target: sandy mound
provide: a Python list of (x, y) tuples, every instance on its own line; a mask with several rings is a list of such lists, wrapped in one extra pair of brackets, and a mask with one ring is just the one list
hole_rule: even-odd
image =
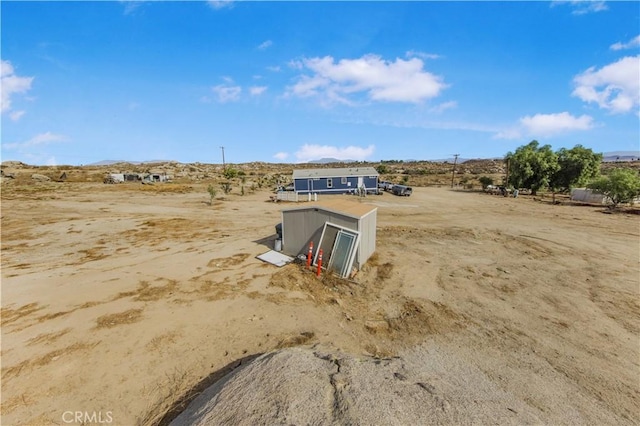
[(258, 424), (423, 424), (427, 422), (437, 424), (477, 423), (484, 424), (524, 424), (541, 422), (538, 411), (500, 388), (478, 369), (467, 364), (443, 349), (430, 345), (420, 347), (399, 357), (380, 359), (368, 357), (355, 357), (341, 353), (331, 353), (313, 349), (289, 348), (265, 354), (246, 365), (235, 370), (207, 389), (190, 404), (171, 424), (175, 426), (221, 424), (251, 425)]

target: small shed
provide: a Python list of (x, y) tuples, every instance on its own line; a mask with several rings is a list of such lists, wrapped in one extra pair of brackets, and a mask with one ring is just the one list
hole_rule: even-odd
[(371, 256), (376, 250), (377, 207), (369, 204), (342, 199), (329, 199), (302, 207), (282, 210), (282, 249), (284, 253), (293, 256), (301, 254), (307, 254), (310, 242), (314, 244), (313, 256), (315, 265), (319, 249), (323, 248), (323, 265), (330, 265), (332, 252), (340, 235), (344, 235), (347, 240), (352, 237), (355, 244), (353, 259), (349, 259), (358, 270)]
[(152, 172), (150, 173), (145, 175), (142, 179), (143, 181), (154, 182), (167, 182), (171, 181), (171, 176), (168, 175), (164, 172)]
[(353, 168), (335, 168), (313, 169), (301, 169), (293, 171), (294, 191), (300, 194), (317, 193), (323, 193), (338, 194), (355, 192), (359, 189), (363, 189), (367, 192), (377, 192), (377, 188), (379, 173), (372, 167), (357, 167)]
[(124, 174), (122, 173), (112, 173), (107, 177), (114, 183), (121, 183), (125, 181)]

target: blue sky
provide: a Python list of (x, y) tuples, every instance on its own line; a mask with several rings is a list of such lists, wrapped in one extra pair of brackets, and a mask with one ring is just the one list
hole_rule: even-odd
[(358, 160), (423, 159), (499, 157), (534, 139), (555, 149), (581, 144), (599, 152), (640, 150), (640, 2), (599, 1), (509, 2), (341, 2), (147, 1), (57, 2), (1, 1), (2, 110), (1, 158), (35, 164), (87, 164), (103, 160), (174, 160), (182, 162), (222, 163), (221, 145), (228, 162), (304, 162), (324, 157)]

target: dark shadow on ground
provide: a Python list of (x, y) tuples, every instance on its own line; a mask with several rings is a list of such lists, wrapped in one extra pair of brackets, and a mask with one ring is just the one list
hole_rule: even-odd
[(188, 407), (191, 402), (204, 391), (212, 385), (236, 369), (244, 365), (248, 364), (255, 359), (264, 353), (252, 354), (231, 362), (220, 369), (215, 371), (194, 386), (178, 398), (177, 400), (169, 409), (156, 425), (160, 426), (167, 426)]
[(252, 241), (257, 244), (262, 245), (270, 249), (274, 249), (275, 245), (275, 240), (279, 238), (277, 234), (275, 234), (270, 235), (270, 236), (255, 240)]

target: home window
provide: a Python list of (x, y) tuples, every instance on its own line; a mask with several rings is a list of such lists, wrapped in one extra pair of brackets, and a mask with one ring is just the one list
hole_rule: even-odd
[(333, 183), (332, 178), (328, 178), (327, 181), (327, 188), (331, 188), (333, 187)]
[(341, 180), (341, 184), (343, 185), (347, 184), (347, 177), (342, 177)]

